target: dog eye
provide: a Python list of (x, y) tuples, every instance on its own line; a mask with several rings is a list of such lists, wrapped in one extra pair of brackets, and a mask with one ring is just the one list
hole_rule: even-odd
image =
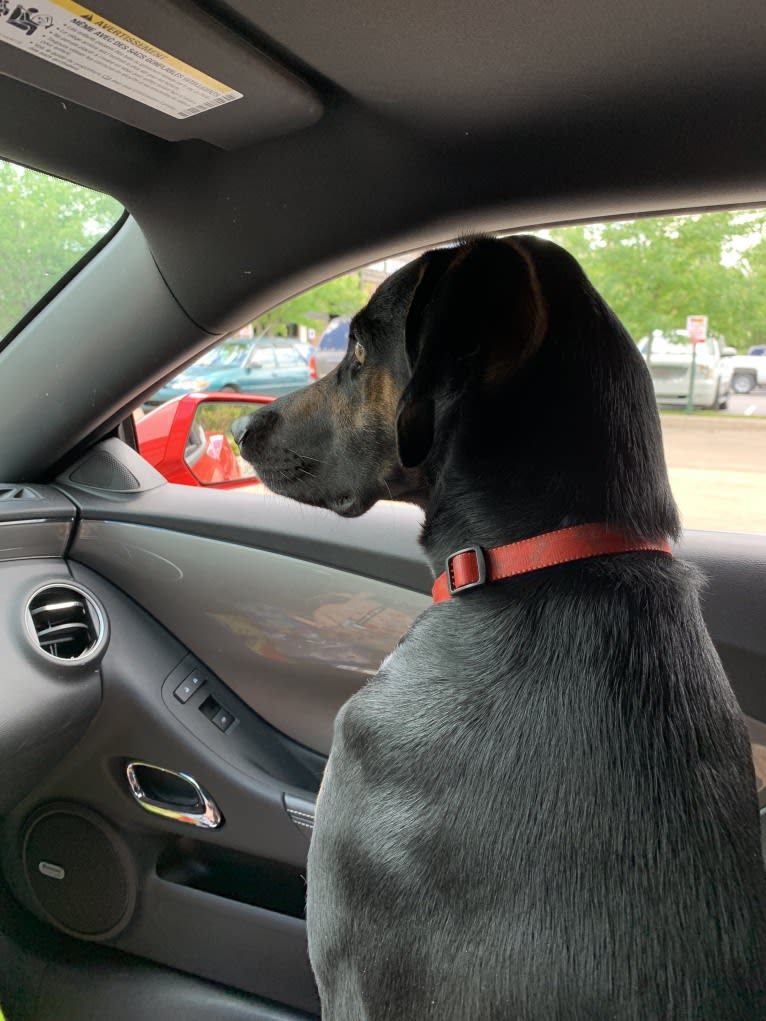
[(360, 365), (364, 363), (366, 355), (365, 349), (363, 345), (357, 340), (354, 347), (354, 355), (357, 361)]

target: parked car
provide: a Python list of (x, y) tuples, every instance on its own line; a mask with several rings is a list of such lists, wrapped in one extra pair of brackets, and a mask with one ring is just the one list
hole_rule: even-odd
[[(637, 346), (648, 365), (658, 403), (684, 406), (688, 403), (692, 358), (692, 349), (686, 329), (667, 332), (654, 330), (650, 336), (641, 339)], [(711, 409), (723, 409), (727, 407), (732, 378), (732, 357), (735, 353), (735, 349), (725, 346), (723, 339), (712, 335), (705, 342), (697, 344), (694, 389), (694, 406)]]
[(347, 349), (351, 316), (338, 316), (331, 321), (321, 336), (314, 355), (314, 364), (317, 378), (325, 375), (333, 369), (343, 358)]
[(743, 356), (737, 355), (731, 359), (733, 371), (732, 382), (732, 388), (736, 394), (747, 394), (756, 387), (766, 386), (766, 359), (764, 355), (765, 347), (751, 347), (749, 355)]
[(214, 347), (180, 374), (149, 397), (143, 404), (146, 409), (156, 407), (173, 398), (185, 393), (206, 392), (225, 392), (277, 396), (305, 386), (313, 377), (307, 360), (296, 346), (287, 339), (265, 337), (250, 341), (228, 340)]

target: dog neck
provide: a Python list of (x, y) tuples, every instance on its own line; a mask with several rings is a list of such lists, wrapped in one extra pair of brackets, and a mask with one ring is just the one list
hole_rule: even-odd
[(613, 422), (600, 434), (590, 421), (585, 430), (535, 428), (523, 402), (515, 416), (506, 406), (459, 408), (460, 428), (447, 428), (442, 435), (453, 437), (435, 449), (427, 467), (430, 482), (421, 541), (435, 575), (443, 571), (446, 558), (459, 549), (474, 545), (489, 549), (565, 528), (597, 522), (646, 541), (676, 538), (678, 530), (677, 514), (670, 491), (662, 450), (658, 423), (640, 423), (641, 435), (652, 437), (644, 448), (630, 456), (631, 445)]
[(638, 540), (624, 532), (598, 523), (591, 523), (547, 533), (523, 540), (488, 549), (476, 546), (456, 551), (447, 559), (444, 572), (437, 577), (432, 589), (432, 596), (435, 603), (446, 601), (466, 591), (503, 580), (572, 562), (601, 556), (640, 552), (673, 554), (669, 541), (652, 541)]

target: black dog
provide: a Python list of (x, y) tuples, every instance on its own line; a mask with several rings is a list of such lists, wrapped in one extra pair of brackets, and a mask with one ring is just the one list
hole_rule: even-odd
[[(766, 1016), (766, 881), (761, 859), (753, 767), (741, 715), (701, 618), (695, 573), (662, 550), (680, 527), (665, 468), (658, 416), (648, 373), (631, 339), (572, 258), (554, 244), (522, 236), (505, 242), (484, 237), (426, 254), (390, 277), (352, 322), (348, 353), (333, 374), (235, 424), (233, 434), (265, 483), (280, 493), (348, 515), (361, 514), (382, 496), (410, 500), (425, 508), (423, 544), (436, 574), (450, 554), (467, 546), (490, 548), (568, 528), (534, 546), (585, 534), (585, 560), (546, 554), (518, 577), (471, 587), (423, 613), (375, 677), (339, 714), (308, 859), (308, 924), (310, 952), (327, 1021), (762, 1021)], [(484, 557), (472, 552), (452, 562), (454, 584), (478, 580)]]

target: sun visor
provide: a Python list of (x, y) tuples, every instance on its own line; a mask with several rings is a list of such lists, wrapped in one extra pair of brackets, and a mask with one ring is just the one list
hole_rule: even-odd
[(94, 110), (167, 141), (198, 139), (226, 149), (236, 149), (269, 137), (285, 134), (310, 125), (320, 117), (323, 108), (317, 95), (307, 84), (195, 5), (167, 0), (95, 0), (93, 8), (67, 0), (34, 0), (29, 4), (12, 2), (0, 5), (0, 50), (3, 73), (61, 98), (63, 118), (67, 101)]

